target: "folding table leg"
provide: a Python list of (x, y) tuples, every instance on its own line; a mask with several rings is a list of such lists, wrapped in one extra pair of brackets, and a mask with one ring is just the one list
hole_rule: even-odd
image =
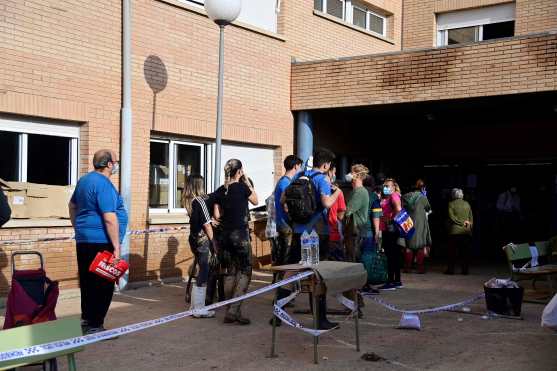
[[(313, 307), (313, 311), (314, 329), (318, 329), (319, 308), (318, 307), (317, 295), (315, 293), (315, 286), (314, 284), (312, 298)], [(318, 336), (313, 336), (314, 348), (314, 364), (318, 364)]]
[(276, 353), (275, 352), (276, 340), (276, 336), (277, 318), (274, 314), (274, 305), (278, 300), (278, 289), (276, 289), (275, 292), (275, 297), (273, 305), (273, 310), (272, 331), (272, 341), (271, 352), (270, 357), (273, 358), (277, 357)]
[(354, 295), (352, 296), (356, 299), (354, 300), (355, 306), (354, 317), (355, 321), (355, 325), (356, 345), (356, 349), (358, 353), (360, 351), (360, 347), (359, 326), (359, 303), (358, 294), (357, 290), (353, 290)]

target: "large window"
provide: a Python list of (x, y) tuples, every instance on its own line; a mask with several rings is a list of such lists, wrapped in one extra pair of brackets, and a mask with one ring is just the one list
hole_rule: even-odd
[(437, 15), (437, 45), (442, 46), (482, 41), (514, 36), (515, 22), (515, 4), (511, 3), (468, 10), (458, 11), (440, 14)]
[[(276, 0), (242, 0), (242, 8), (237, 20), (256, 27), (275, 33), (277, 32), (277, 12), (279, 11), (278, 6), (280, 2)], [(205, 0), (178, 0), (189, 5), (197, 6), (201, 8), (204, 4)]]
[(68, 185), (76, 183), (78, 172), (78, 149), (79, 127), (75, 125), (70, 125), (32, 120), (11, 118), (0, 118), (0, 148), (2, 148), (2, 156), (0, 156), (0, 178), (10, 181), (28, 182), (53, 185)]
[(353, 25), (372, 32), (382, 36), (386, 36), (386, 16), (380, 14), (376, 11), (370, 8), (365, 2), (356, 0), (314, 0), (314, 9), (333, 16)]
[(149, 193), (149, 206), (152, 212), (166, 213), (177, 211), (184, 211), (181, 205), (181, 200), (186, 176), (194, 174), (199, 174), (205, 177), (206, 147), (204, 144), (184, 142), (183, 141), (160, 139), (153, 139), (150, 143)]

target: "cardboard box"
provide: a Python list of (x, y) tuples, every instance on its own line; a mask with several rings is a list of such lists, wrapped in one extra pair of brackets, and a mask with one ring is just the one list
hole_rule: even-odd
[(62, 218), (69, 219), (68, 203), (74, 191), (74, 186), (56, 186), (40, 184), (20, 182), (8, 182), (0, 179), (0, 185), (8, 198), (8, 202), (12, 210), (12, 218), (17, 219), (48, 218)]

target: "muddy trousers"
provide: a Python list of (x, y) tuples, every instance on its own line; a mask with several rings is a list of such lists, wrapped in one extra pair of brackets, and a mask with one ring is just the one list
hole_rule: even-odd
[(207, 237), (203, 233), (198, 236), (191, 235), (189, 239), (190, 248), (196, 259), (198, 264), (199, 268), (196, 278), (196, 286), (199, 287), (206, 286), (209, 276), (209, 268), (210, 247), (211, 243)]
[[(251, 245), (249, 237), (249, 233), (247, 229), (239, 229), (226, 232), (224, 236), (223, 256), (222, 266), (224, 270), (224, 293), (225, 299), (239, 297), (247, 293), (251, 279), (252, 272), (251, 257)], [(240, 316), (242, 303), (240, 301), (227, 306), (227, 314), (233, 316)]]

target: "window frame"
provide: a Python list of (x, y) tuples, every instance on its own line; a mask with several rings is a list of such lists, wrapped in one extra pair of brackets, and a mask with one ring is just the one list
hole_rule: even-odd
[(69, 164), (68, 173), (69, 185), (75, 186), (77, 183), (79, 172), (79, 150), (80, 128), (78, 124), (54, 123), (50, 121), (25, 118), (6, 118), (0, 116), (0, 131), (12, 132), (17, 134), (19, 142), (18, 165), (18, 178), (17, 182), (27, 182), (28, 178), (28, 138), (29, 134), (50, 136), (68, 138), (70, 139), (68, 151), (69, 151)]
[[(168, 162), (169, 166), (168, 185), (168, 208), (155, 208), (149, 207), (149, 214), (165, 215), (166, 214), (187, 214), (186, 208), (175, 208), (177, 179), (176, 178), (177, 165), (176, 161), (177, 157), (177, 145), (185, 145), (193, 147), (199, 147), (201, 153), (200, 168), (200, 172), (206, 181), (206, 191), (209, 191), (207, 179), (209, 178), (207, 175), (208, 171), (207, 162), (208, 149), (209, 145), (203, 142), (197, 142), (174, 138), (158, 137), (151, 137), (149, 143), (154, 142), (168, 144)], [(151, 163), (150, 155), (149, 158), (149, 167)]]
[[(368, 8), (365, 3), (360, 1), (346, 0), (340, 0), (343, 4), (343, 14), (342, 21), (351, 25), (380, 36), (382, 37), (386, 37), (387, 31), (387, 25), (388, 17), (384, 15), (378, 13)], [(354, 24), (354, 8), (361, 10), (366, 12), (366, 27), (362, 27), (358, 25)], [(371, 17), (372, 15), (382, 19), (383, 21), (382, 33), (378, 33), (370, 28), (371, 24)], [(338, 18), (338, 17), (332, 15), (327, 12), (327, 0), (322, 0), (322, 9), (314, 9), (328, 15), (333, 17)]]

